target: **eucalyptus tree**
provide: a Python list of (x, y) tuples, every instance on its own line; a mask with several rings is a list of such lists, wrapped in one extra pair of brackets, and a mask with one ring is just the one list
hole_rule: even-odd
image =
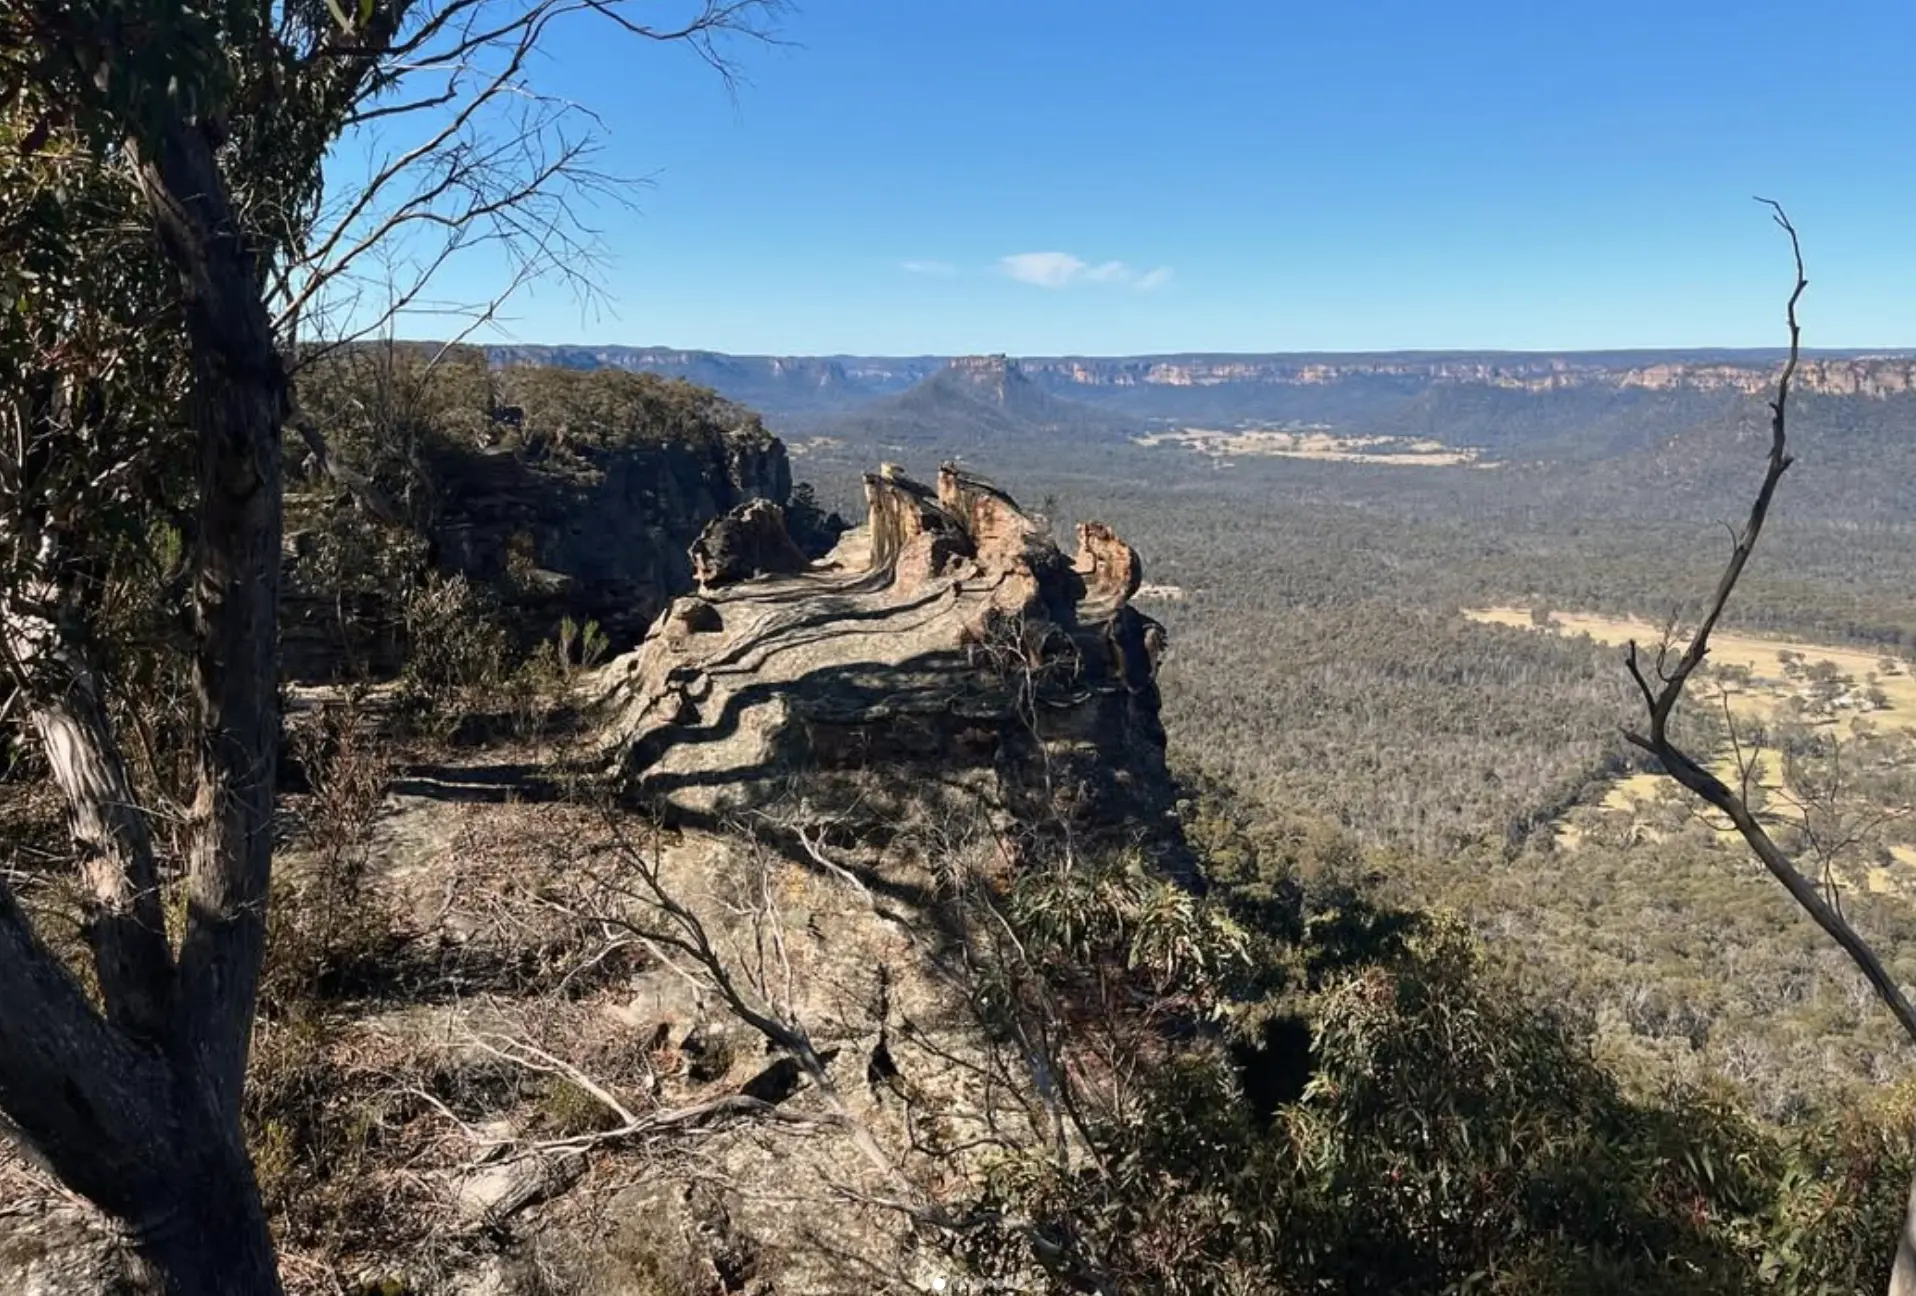
[[(763, 35), (777, 0), (696, 0), (676, 22), (653, 26), (626, 0), (23, 0), (0, 11), (0, 657), (66, 803), (87, 906), (85, 963), (70, 962), (0, 881), (0, 1124), (32, 1158), (121, 1223), (156, 1287), (170, 1293), (268, 1293), (280, 1290), (271, 1240), (239, 1120), (266, 925), (279, 723), (276, 665), (284, 430), (295, 425), (325, 457), (322, 431), (296, 418), (291, 371), (300, 334), (359, 268), (404, 244), (412, 276), (385, 309), (405, 309), (453, 255), (485, 243), (506, 253), (510, 286), (558, 268), (574, 273), (593, 243), (580, 201), (620, 187), (590, 168), (591, 138), (575, 109), (537, 93), (526, 72), (557, 22), (579, 17), (640, 39), (685, 44), (723, 70), (726, 37)], [(115, 718), (116, 671), (142, 655), (171, 665), (191, 700), (171, 740), (182, 786), (166, 790), (137, 777)], [(351, 191), (328, 181), (341, 139), (374, 130), (414, 134)], [(141, 583), (158, 615), (149, 642), (114, 643), (103, 612), (128, 581)]]

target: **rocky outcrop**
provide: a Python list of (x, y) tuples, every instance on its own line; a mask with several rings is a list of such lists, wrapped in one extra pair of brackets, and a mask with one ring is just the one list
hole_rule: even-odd
[[(556, 448), (549, 436), (512, 437), (491, 445), (449, 436), (433, 438), (420, 450), (403, 533), (359, 513), (341, 499), (308, 493), (288, 515), (281, 617), (281, 669), (289, 680), (312, 683), (392, 675), (406, 659), (405, 611), (396, 591), (430, 569), (463, 575), (495, 597), (523, 645), (550, 639), (562, 618), (597, 622), (615, 651), (631, 647), (672, 599), (705, 578), (734, 579), (754, 571), (794, 571), (829, 544), (841, 520), (818, 509), (808, 491), (799, 492), (793, 539), (786, 539), (783, 506), (795, 495), (784, 443), (749, 417), (732, 429), (708, 422), (609, 445), (581, 443)], [(739, 526), (757, 521), (754, 505), (779, 515), (757, 546), (725, 557), (719, 549), (746, 543)], [(709, 524), (727, 516), (734, 522), (697, 547)], [(700, 552), (709, 568), (703, 578), (694, 566)]]
[(756, 429), (607, 449), (585, 448), (543, 462), (524, 449), (440, 450), (427, 465), (439, 497), (430, 530), (436, 565), (510, 592), (510, 599), (529, 625), (543, 635), (563, 615), (598, 621), (616, 648), (632, 644), (674, 596), (692, 588), (696, 580), (689, 548), (710, 521), (756, 499), (782, 506), (791, 493), (791, 471), (782, 442)]
[(783, 509), (765, 499), (754, 499), (709, 522), (689, 550), (693, 576), (700, 588), (709, 589), (763, 575), (790, 575), (804, 570), (810, 562), (788, 533)]
[(957, 815), (998, 845), (1008, 862), (1067, 838), (1077, 850), (1099, 843), (1143, 850), (1172, 875), (1197, 884), (1174, 821), (1155, 673), (1164, 642), (1163, 628), (1130, 604), (1143, 574), (1137, 554), (1105, 526), (1080, 526), (1076, 557), (1068, 557), (1003, 490), (947, 465), (929, 487), (890, 467), (864, 478), (869, 517), (822, 562), (799, 574), (763, 576), (677, 599), (637, 650), (601, 669), (592, 683), (603, 728), (603, 752), (637, 795), (679, 815), (708, 820), (768, 814), (773, 806), (806, 803), (813, 813), (857, 818), (859, 840), (882, 840), (906, 821)]
[(1012, 387), (1025, 379), (1017, 363), (1002, 354), (980, 356), (956, 357), (950, 361), (946, 371), (955, 380), (976, 389), (981, 395), (1001, 403), (1006, 400)]

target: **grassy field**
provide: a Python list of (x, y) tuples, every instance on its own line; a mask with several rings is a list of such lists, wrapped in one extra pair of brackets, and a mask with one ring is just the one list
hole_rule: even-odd
[[(1916, 680), (1907, 664), (1854, 648), (1722, 632), (1713, 635), (1706, 670), (1698, 674), (1691, 695), (1707, 706), (1727, 705), (1738, 729), (1746, 733), (1781, 722), (1797, 722), (1851, 741), (1887, 731), (1916, 736)], [(1916, 895), (1916, 843), (1909, 840), (1913, 827), (1901, 817), (1912, 808), (1894, 792), (1855, 806), (1857, 816), (1884, 815), (1885, 821), (1848, 870), (1850, 883), (1873, 891)], [(1614, 781), (1600, 803), (1609, 830), (1656, 841), (1687, 811), (1687, 797), (1666, 776), (1637, 772)], [(1662, 629), (1643, 621), (1578, 613), (1554, 613), (1540, 626), (1529, 607), (1499, 606), (1464, 611), (1472, 621), (1588, 638), (1620, 649), (1634, 640), (1647, 655), (1662, 638)], [(1793, 813), (1795, 789), (1785, 785), (1782, 761), (1774, 749), (1744, 750), (1752, 782), (1767, 792), (1781, 820)], [(1735, 749), (1727, 745), (1712, 757), (1717, 774), (1733, 784), (1740, 776)], [(1559, 846), (1574, 849), (1585, 843), (1585, 828), (1567, 820), (1557, 827)], [(1706, 819), (1725, 841), (1735, 837), (1728, 823)]]
[(1391, 437), (1344, 437), (1317, 430), (1285, 431), (1265, 429), (1225, 431), (1193, 428), (1135, 437), (1136, 444), (1148, 446), (1179, 445), (1218, 459), (1240, 456), (1271, 456), (1378, 465), (1432, 467), (1493, 467), (1488, 463), (1479, 461), (1477, 449), (1450, 447), (1434, 440)]
[[(1708, 662), (1718, 673), (1726, 666), (1739, 666), (1751, 671), (1751, 687), (1726, 689), (1736, 712), (1749, 718), (1769, 719), (1787, 698), (1808, 693), (1786, 670), (1786, 654), (1800, 657), (1807, 666), (1826, 661), (1838, 671), (1859, 681), (1873, 681), (1882, 691), (1888, 705), (1857, 712), (1875, 722), (1916, 730), (1916, 678), (1911, 677), (1907, 664), (1857, 649), (1718, 631), (1712, 637)], [(1587, 614), (1552, 612), (1549, 629), (1565, 636), (1586, 635), (1600, 643), (1622, 647), (1634, 639), (1647, 654), (1661, 640), (1662, 628), (1644, 621)], [(1532, 610), (1524, 607), (1504, 606), (1464, 610), (1467, 617), (1478, 622), (1523, 627), (1533, 625)]]

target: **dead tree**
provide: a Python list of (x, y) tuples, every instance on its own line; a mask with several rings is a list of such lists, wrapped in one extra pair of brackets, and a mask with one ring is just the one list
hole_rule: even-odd
[[(1625, 662), (1647, 710), (1648, 728), (1626, 730), (1626, 740), (1655, 758), (1664, 773), (1728, 818), (1750, 849), (1806, 913), (1848, 954), (1912, 1042), (1916, 1042), (1916, 1011), (1869, 943), (1772, 838), (1742, 792), (1733, 789), (1673, 741), (1668, 728), (1688, 682), (1705, 660), (1712, 635), (1755, 549), (1782, 478), (1793, 462), (1788, 443), (1788, 401), (1799, 362), (1801, 332), (1796, 308), (1808, 285), (1798, 233), (1776, 201), (1760, 198), (1790, 241), (1796, 277), (1786, 307), (1790, 349), (1770, 406), (1771, 437), (1765, 474), (1706, 610), (1674, 665), (1668, 662), (1673, 643), (1667, 638), (1648, 663), (1632, 640)], [(1912, 1183), (1907, 1213), (1896, 1251), (1889, 1296), (1916, 1296), (1916, 1183)]]

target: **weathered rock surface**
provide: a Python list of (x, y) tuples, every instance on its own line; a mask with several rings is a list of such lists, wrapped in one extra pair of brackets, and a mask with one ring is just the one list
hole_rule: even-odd
[[(483, 446), (438, 441), (422, 460), (430, 500), (420, 524), (425, 562), (443, 571), (460, 573), (499, 596), (518, 632), (528, 640), (548, 638), (562, 617), (597, 621), (615, 650), (632, 646), (672, 598), (695, 587), (694, 559), (688, 551), (708, 524), (756, 502), (781, 509), (793, 492), (785, 445), (752, 420), (731, 431), (710, 425), (688, 434), (609, 448), (587, 444), (556, 453), (538, 439)], [(295, 527), (289, 531), (281, 619), (281, 654), (285, 676), (300, 682), (326, 682), (366, 671), (378, 678), (396, 671), (404, 659), (403, 610), (385, 588), (341, 593), (334, 562), (316, 530)], [(817, 552), (830, 543), (808, 532), (799, 538)], [(781, 570), (772, 555), (754, 553), (764, 570)], [(813, 531), (827, 530), (835, 518), (809, 517)], [(392, 543), (369, 527), (366, 543)]]
[(791, 494), (791, 473), (784, 445), (754, 425), (736, 433), (603, 450), (583, 447), (569, 463), (535, 462), (524, 450), (463, 451), (439, 455), (429, 466), (441, 498), (431, 532), (437, 565), (492, 585), (513, 587), (527, 617), (554, 622), (562, 615), (597, 620), (615, 645), (631, 645), (672, 598), (695, 585), (689, 548), (709, 522), (754, 499), (782, 505)]
[(799, 573), (761, 576), (677, 599), (637, 650), (604, 666), (592, 682), (604, 727), (604, 756), (628, 776), (639, 795), (694, 820), (763, 815), (775, 804), (834, 806), (867, 833), (910, 818), (963, 815), (990, 825), (1012, 857), (1050, 832), (1082, 845), (1101, 840), (1143, 850), (1171, 874), (1196, 884), (1173, 821), (1155, 676), (1163, 628), (1129, 603), (1143, 576), (1138, 555), (1102, 524), (1081, 525), (1071, 558), (1002, 491), (947, 464), (931, 488), (889, 466), (865, 479), (869, 517), (824, 560)]
[(783, 511), (776, 503), (756, 498), (709, 522), (689, 549), (693, 576), (701, 588), (713, 588), (763, 575), (788, 575), (804, 571), (811, 563), (788, 533)]

